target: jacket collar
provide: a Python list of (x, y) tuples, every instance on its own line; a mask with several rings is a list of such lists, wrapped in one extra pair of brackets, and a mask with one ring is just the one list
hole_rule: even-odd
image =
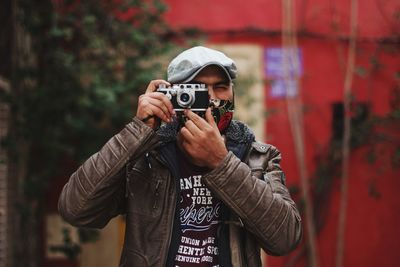
[[(232, 120), (229, 127), (227, 129), (225, 135), (228, 144), (239, 144), (248, 143), (254, 141), (254, 135), (251, 129), (245, 124), (241, 122), (236, 120)], [(156, 133), (162, 142), (163, 143), (167, 143), (175, 141), (179, 127), (178, 122), (174, 121), (174, 122), (167, 124), (162, 125), (157, 131)]]

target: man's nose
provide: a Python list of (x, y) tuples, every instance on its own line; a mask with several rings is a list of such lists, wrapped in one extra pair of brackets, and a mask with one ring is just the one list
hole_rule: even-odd
[(208, 93), (210, 99), (215, 99), (215, 93), (213, 89), (213, 85), (207, 85)]

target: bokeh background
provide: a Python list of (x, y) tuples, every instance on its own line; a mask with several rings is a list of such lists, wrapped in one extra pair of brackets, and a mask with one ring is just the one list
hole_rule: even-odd
[(183, 49), (195, 45), (205, 45), (225, 52), (237, 62), (240, 74), (234, 86), (237, 105), (236, 118), (244, 121), (252, 127), (258, 139), (278, 147), (283, 155), (282, 166), (286, 172), (287, 184), (302, 214), (305, 232), (301, 245), (289, 255), (282, 257), (263, 256), (264, 266), (361, 267), (400, 266), (399, 240), (400, 236), (400, 19), (400, 2), (396, 0), (250, 0), (246, 1), (232, 0), (139, 0), (1, 0), (0, 10), (0, 266), (49, 267), (61, 266), (78, 267), (118, 266), (124, 231), (124, 216), (116, 217), (102, 230), (73, 228), (64, 222), (57, 213), (57, 196), (73, 171), (135, 115), (137, 97), (145, 90), (150, 79), (165, 78), (167, 63)]

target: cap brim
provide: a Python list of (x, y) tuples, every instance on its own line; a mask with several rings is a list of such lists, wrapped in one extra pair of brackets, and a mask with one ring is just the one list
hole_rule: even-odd
[(224, 72), (228, 78), (231, 83), (232, 81), (232, 79), (227, 69), (222, 65), (218, 63), (214, 62), (210, 62), (210, 63), (205, 64), (184, 80), (179, 83), (187, 83), (191, 81), (205, 68), (209, 66), (215, 65), (216, 66), (220, 67)]

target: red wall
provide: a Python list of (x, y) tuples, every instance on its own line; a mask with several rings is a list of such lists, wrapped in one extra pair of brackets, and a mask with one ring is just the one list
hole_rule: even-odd
[[(390, 164), (391, 160), (390, 156), (394, 151), (390, 143), (379, 146), (378, 158), (373, 166), (367, 162), (368, 149), (364, 147), (358, 149), (351, 154), (349, 177), (349, 199), (346, 230), (346, 239), (345, 266), (398, 266), (400, 259), (395, 244), (400, 233), (398, 226), (400, 222), (400, 199), (397, 195), (397, 191), (400, 185), (399, 174), (399, 169), (393, 169)], [(304, 66), (304, 75), (302, 79), (302, 98), (304, 102), (305, 110), (304, 124), (308, 169), (312, 173), (315, 168), (315, 158), (324, 152), (331, 136), (332, 111), (331, 107), (334, 102), (342, 101), (344, 76), (338, 53), (343, 45), (327, 40), (306, 40), (299, 41), (300, 46), (303, 50)], [(398, 59), (394, 56), (382, 53), (378, 57), (385, 67), (374, 74), (365, 78), (355, 76), (353, 90), (355, 96), (358, 101), (371, 103), (371, 112), (377, 115), (387, 114), (389, 110), (389, 94), (396, 85), (393, 75), (400, 67)], [(267, 120), (267, 131), (268, 141), (277, 146), (283, 154), (283, 166), (286, 172), (290, 184), (298, 184), (298, 173), (287, 115), (285, 100), (267, 98), (266, 103), (267, 109), (275, 109), (274, 113)], [(327, 222), (319, 237), (319, 248), (321, 266), (334, 266), (334, 260), (336, 248), (336, 241), (339, 188), (338, 180), (334, 184), (332, 197), (329, 204)], [(364, 65), (366, 60), (375, 53), (375, 46), (368, 44), (360, 44), (363, 52), (357, 56), (357, 66)], [(390, 131), (394, 138), (391, 142), (394, 146), (399, 146), (399, 128)], [(272, 266), (279, 266), (288, 259), (271, 259)], [(373, 195), (372, 188), (378, 191), (379, 197)]]
[[(399, 166), (393, 168), (391, 161), (394, 149), (400, 146), (399, 126), (386, 131), (392, 138), (382, 145), (376, 143), (377, 159), (373, 164), (366, 162), (371, 150), (365, 146), (356, 149), (350, 155), (349, 186), (345, 246), (344, 266), (400, 266), (400, 255), (397, 251), (397, 240), (400, 235), (400, 198), (396, 195), (400, 184)], [(301, 81), (301, 97), (304, 103), (304, 118), (307, 167), (311, 175), (315, 169), (315, 158), (326, 152), (332, 130), (332, 104), (343, 100), (344, 73), (347, 56), (347, 45), (345, 41), (333, 40), (332, 35), (346, 37), (349, 26), (349, 1), (324, 1), (297, 1), (297, 22), (308, 30), (308, 34), (299, 38), (299, 46), (302, 50), (304, 71)], [(265, 48), (281, 46), (279, 33), (281, 26), (281, 1), (237, 1), (195, 1), (169, 0), (170, 10), (165, 18), (176, 28), (197, 27), (209, 34), (209, 43), (218, 43), (237, 44), (250, 43), (259, 45)], [(393, 18), (395, 10), (400, 10), (400, 1), (378, 1), (366, 0), (359, 3), (359, 41), (357, 45), (356, 65), (358, 70), (367, 70), (365, 77), (354, 75), (352, 91), (357, 101), (370, 103), (370, 113), (376, 116), (385, 116), (390, 110), (389, 102), (393, 88), (399, 88), (399, 81), (395, 77), (395, 73), (400, 71), (398, 44), (378, 45), (378, 41), (385, 39), (392, 40), (393, 33), (399, 32), (399, 22)], [(273, 98), (269, 95), (270, 87), (266, 81), (265, 85), (266, 95), (265, 105), (270, 115), (266, 121), (267, 141), (277, 146), (283, 154), (282, 165), (286, 172), (289, 186), (299, 185), (299, 178), (285, 100)], [(338, 217), (339, 195), (339, 180), (333, 182), (332, 193), (325, 208), (327, 216), (325, 224), (318, 237), (318, 246), (320, 266), (334, 266)], [(298, 250), (286, 257), (268, 257), (268, 266), (283, 266)], [(372, 68), (371, 61), (374, 57), (382, 66), (375, 71), (368, 73)], [(304, 266), (304, 256), (297, 266)], [(334, 23), (337, 30), (331, 30)]]
[[(250, 28), (255, 28), (270, 31), (279, 31), (281, 27), (282, 14), (281, 1), (273, 0), (251, 0), (247, 1), (235, 0), (220, 0), (216, 1), (198, 0), (166, 0), (170, 10), (165, 14), (169, 24), (176, 28), (195, 27), (211, 32), (225, 30), (242, 30)], [(315, 34), (331, 34), (336, 33), (343, 36), (347, 35), (349, 27), (350, 0), (338, 0), (334, 1), (322, 0), (301, 0), (293, 1), (296, 5), (296, 20), (299, 27)], [(400, 2), (397, 0), (365, 0), (359, 1), (359, 35), (365, 38), (381, 38), (400, 31), (400, 22), (395, 17), (400, 8)]]

